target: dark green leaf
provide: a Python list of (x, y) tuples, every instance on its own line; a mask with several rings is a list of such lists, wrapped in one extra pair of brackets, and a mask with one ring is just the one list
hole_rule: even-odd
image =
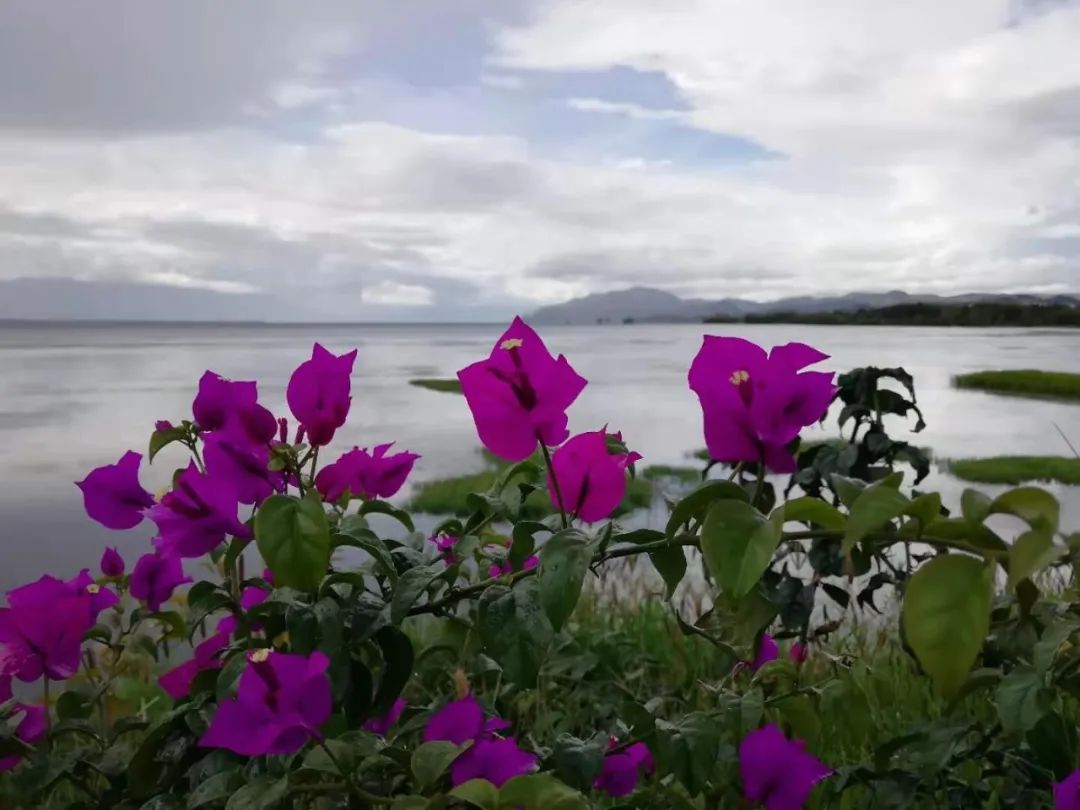
[(505, 783), (499, 791), (499, 810), (514, 810), (519, 807), (528, 810), (588, 810), (589, 804), (585, 797), (567, 785), (547, 774), (531, 774), (516, 777)]
[(590, 790), (594, 780), (601, 770), (607, 746), (607, 739), (602, 735), (598, 735), (588, 740), (582, 740), (565, 733), (557, 737), (550, 759), (556, 774), (560, 779), (578, 790)]
[(767, 568), (781, 537), (783, 518), (781, 510), (768, 519), (748, 503), (735, 500), (723, 500), (713, 504), (706, 515), (701, 532), (701, 548), (711, 573), (725, 593), (736, 600), (749, 593)]
[(580, 530), (566, 529), (555, 534), (547, 540), (541, 549), (538, 576), (540, 600), (553, 628), (558, 631), (570, 616), (577, 604), (592, 555), (592, 550), (587, 537)]
[(193, 810), (215, 804), (228, 798), (244, 784), (244, 779), (240, 769), (233, 769), (215, 774), (196, 784), (194, 788), (188, 797), (187, 808)]
[(390, 619), (393, 624), (399, 624), (405, 619), (416, 600), (426, 591), (429, 586), (445, 572), (446, 568), (440, 561), (430, 565), (420, 566), (407, 570), (400, 578), (391, 600)]
[(863, 489), (849, 508), (850, 512), (842, 544), (842, 553), (848, 554), (853, 546), (868, 534), (881, 528), (892, 520), (903, 514), (910, 504), (910, 500), (896, 489), (887, 478)]
[(149, 441), (148, 454), (148, 462), (152, 463), (156, 455), (165, 447), (174, 442), (181, 441), (187, 437), (188, 431), (181, 427), (174, 427), (164, 430), (156, 430), (152, 433)]
[(823, 528), (842, 532), (845, 526), (845, 518), (837, 509), (819, 498), (805, 496), (787, 501), (782, 507), (785, 522), (798, 522), (819, 526)]
[(468, 781), (452, 789), (449, 795), (483, 810), (498, 810), (499, 804), (499, 790), (489, 781), (477, 778)]
[(416, 531), (413, 522), (409, 514), (403, 510), (398, 508), (387, 502), (379, 500), (371, 500), (363, 502), (359, 510), (359, 515), (378, 514), (382, 514), (391, 517), (403, 526), (410, 533)]
[(682, 546), (673, 545), (650, 552), (649, 558), (663, 579), (667, 588), (668, 598), (672, 597), (683, 578), (687, 569), (687, 562)]
[(701, 521), (713, 502), (719, 500), (734, 500), (749, 504), (749, 497), (743, 489), (732, 481), (713, 481), (705, 484), (687, 495), (674, 505), (668, 521), (665, 534), (669, 540), (673, 539), (680, 528), (693, 520)]
[(423, 743), (414, 750), (411, 757), (411, 770), (420, 790), (425, 790), (436, 782), (465, 749), (468, 745), (461, 746), (449, 741), (433, 741)]
[(535, 685), (540, 666), (553, 635), (553, 629), (542, 605), (538, 584), (534, 577), (517, 583), (512, 589), (502, 585), (494, 585), (485, 590), (479, 601), (478, 629), (486, 651), (501, 665), (507, 677), (519, 687), (527, 688)]
[(261, 778), (247, 783), (231, 797), (225, 806), (225, 810), (269, 810), (278, 806), (288, 793), (288, 782), (287, 778), (272, 780), (265, 778)]
[(396, 627), (384, 627), (373, 636), (382, 654), (384, 666), (373, 702), (372, 713), (376, 715), (385, 714), (400, 695), (413, 671), (414, 655), (412, 644), (408, 637)]
[(1046, 687), (1043, 677), (1032, 669), (1015, 669), (1004, 677), (998, 687), (996, 694), (996, 700), (999, 718), (1006, 733), (1023, 733), (1033, 728), (1050, 709), (1053, 701), (1053, 692)]
[(323, 507), (318, 501), (274, 494), (262, 504), (256, 515), (254, 530), (259, 551), (273, 573), (275, 585), (290, 587), (309, 592), (315, 591), (326, 572), (331, 554), (329, 527)]

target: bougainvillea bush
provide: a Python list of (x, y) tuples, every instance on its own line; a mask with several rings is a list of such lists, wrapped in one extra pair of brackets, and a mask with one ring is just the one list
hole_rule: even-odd
[[(1079, 538), (1059, 532), (1057, 501), (1039, 488), (1017, 488), (993, 498), (968, 490), (950, 512), (938, 494), (914, 490), (929, 470), (924, 453), (887, 435), (886, 419), (921, 419), (911, 378), (901, 369), (864, 368), (835, 377), (823, 352), (795, 341), (767, 351), (743, 339), (709, 335), (688, 365), (688, 395), (699, 399), (709, 460), (700, 486), (670, 503), (664, 528), (633, 528), (612, 520), (641, 456), (613, 424), (570, 435), (567, 414), (588, 382), (519, 318), (458, 378), (481, 443), (507, 465), (492, 489), (469, 496), (467, 518), (445, 520), (430, 536), (416, 532), (411, 516), (387, 501), (405, 485), (418, 455), (375, 435), (366, 449), (334, 447), (335, 435), (349, 417), (356, 352), (336, 355), (317, 344), (287, 384), (288, 417), (261, 406), (256, 383), (204, 374), (187, 419), (155, 424), (146, 458), (132, 450), (78, 482), (90, 518), (117, 532), (152, 523), (153, 542), (136, 561), (105, 548), (98, 573), (50, 574), (10, 591), (0, 614), (0, 800), (4, 807), (143, 808), (685, 808), (1080, 807), (1077, 733), (1080, 650), (1070, 642), (1080, 629), (1070, 562)], [(858, 745), (841, 745), (822, 731), (869, 716), (876, 662), (836, 652), (835, 638), (865, 633), (865, 617), (879, 614), (874, 626), (913, 675), (907, 690), (927, 694), (925, 714), (863, 729)], [(627, 634), (583, 636), (581, 612), (648, 611), (666, 603), (674, 630), (709, 666), (656, 658)], [(586, 583), (625, 575), (628, 557), (647, 558), (665, 587), (650, 605), (605, 604)], [(140, 468), (168, 444), (184, 447), (190, 458), (159, 496), (140, 485)], [(693, 616), (673, 597), (696, 565), (709, 583), (708, 599)], [(834, 402), (846, 440), (804, 446), (799, 434), (824, 418)], [(539, 490), (552, 504), (545, 519), (521, 519), (521, 502)]]

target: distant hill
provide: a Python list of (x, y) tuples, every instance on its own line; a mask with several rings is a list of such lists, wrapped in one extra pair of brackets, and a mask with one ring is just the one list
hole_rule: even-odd
[(781, 323), (854, 325), (889, 325), (985, 327), (1061, 327), (1080, 328), (1080, 307), (1075, 303), (1069, 304), (1040, 302), (1032, 303), (995, 301), (982, 301), (970, 303), (911, 303), (851, 311), (758, 313), (739, 317), (714, 316), (706, 320), (710, 322)]
[(637, 322), (693, 322), (713, 318), (730, 321), (778, 313), (796, 316), (804, 314), (852, 312), (913, 304), (958, 305), (978, 303), (995, 303), (1037, 306), (1050, 304), (1066, 307), (1080, 307), (1080, 299), (1069, 296), (1052, 296), (993, 294), (969, 294), (953, 296), (914, 295), (901, 291), (877, 293), (851, 293), (840, 296), (815, 297), (811, 296), (790, 297), (769, 302), (759, 302), (734, 298), (714, 300), (681, 298), (665, 291), (644, 287), (634, 287), (625, 290), (589, 295), (560, 304), (543, 307), (533, 313), (531, 320), (539, 324), (583, 324)]

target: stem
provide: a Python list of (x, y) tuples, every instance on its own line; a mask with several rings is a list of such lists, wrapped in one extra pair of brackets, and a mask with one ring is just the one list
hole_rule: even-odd
[(736, 477), (740, 474), (744, 466), (744, 462), (739, 462), (733, 466), (732, 471), (727, 480), (730, 482), (734, 481)]
[(549, 451), (542, 438), (540, 444), (547, 469), (552, 482), (559, 508), (562, 526), (563, 530), (569, 528), (569, 524), (564, 506), (563, 498), (555, 472), (553, 468)]
[(345, 781), (349, 793), (359, 800), (372, 804), (392, 804), (394, 799), (369, 793), (358, 786), (333, 752), (324, 740), (319, 740), (318, 744), (327, 755)]
[(50, 697), (50, 680), (47, 674), (43, 674), (43, 701), (45, 713), (46, 745), (51, 749), (51, 729), (52, 725), (51, 720)]
[(206, 468), (198, 448), (197, 440), (193, 440), (189, 446), (191, 450), (197, 466), (201, 473), (206, 474)]
[(757, 478), (754, 495), (752, 503), (755, 508), (759, 508), (759, 502), (764, 489), (766, 470), (763, 454), (758, 462)]
[(311, 454), (311, 462), (310, 475), (312, 480), (314, 481), (317, 466), (319, 451), (319, 446), (315, 446)]

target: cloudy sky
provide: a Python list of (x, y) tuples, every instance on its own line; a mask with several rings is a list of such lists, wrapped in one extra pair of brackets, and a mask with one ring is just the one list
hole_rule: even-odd
[(161, 287), (180, 318), (237, 310), (239, 317), (352, 320), (494, 318), (587, 293), (645, 284), (687, 296), (756, 298), (859, 290), (1080, 292), (1080, 2), (1049, 0), (332, 0), (6, 0), (0, 4), (0, 305), (29, 311), (65, 296), (76, 314), (104, 306), (159, 307)]

